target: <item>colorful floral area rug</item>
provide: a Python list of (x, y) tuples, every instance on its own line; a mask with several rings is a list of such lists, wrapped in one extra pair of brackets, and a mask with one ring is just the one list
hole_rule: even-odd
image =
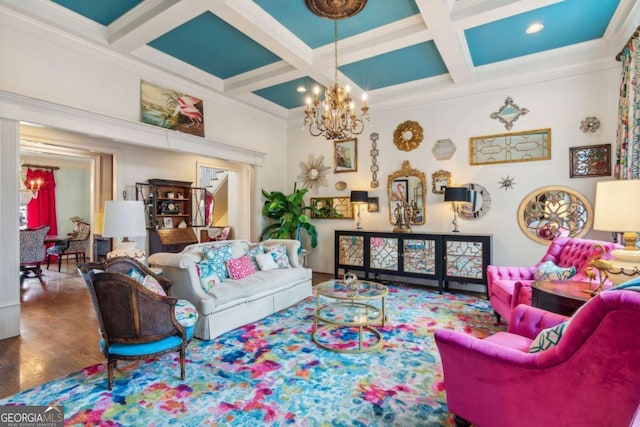
[[(64, 405), (65, 425), (138, 426), (288, 426), (429, 426), (454, 425), (452, 416), (448, 413), (441, 364), (432, 333), (439, 328), (455, 329), (482, 338), (497, 330), (488, 301), (459, 294), (439, 294), (421, 289), (390, 286), (386, 302), (388, 321), (380, 330), (383, 337), (383, 347), (368, 353), (346, 354), (321, 349), (311, 339), (315, 298), (310, 298), (288, 309), (257, 322), (227, 333), (209, 342), (193, 340), (187, 352), (186, 380), (180, 381), (177, 353), (135, 362), (119, 362), (112, 391), (107, 390), (106, 365), (102, 363), (0, 401), (0, 405)], [(335, 338), (355, 338), (355, 331), (342, 331)]]

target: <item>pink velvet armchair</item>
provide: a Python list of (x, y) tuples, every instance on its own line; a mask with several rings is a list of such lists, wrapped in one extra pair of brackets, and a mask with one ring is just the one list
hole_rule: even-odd
[(448, 409), (454, 414), (457, 426), (470, 422), (481, 427), (591, 426), (629, 426), (640, 404), (640, 339), (640, 292), (628, 290), (611, 290), (602, 292), (587, 303), (574, 315), (557, 345), (537, 353), (529, 353), (528, 348), (540, 330), (554, 326), (568, 318), (530, 306), (519, 305), (512, 313), (507, 332), (499, 332), (484, 339), (479, 339), (463, 333), (450, 330), (436, 330), (435, 338), (442, 360)]
[(487, 275), (489, 299), (499, 324), (502, 317), (509, 320), (511, 311), (519, 304), (531, 305), (531, 287), (536, 269), (546, 261), (551, 261), (559, 267), (576, 267), (576, 274), (569, 280), (584, 281), (589, 281), (585, 276), (585, 270), (589, 265), (589, 261), (599, 254), (597, 244), (603, 245), (607, 252), (622, 246), (608, 242), (578, 238), (559, 237), (553, 240), (550, 244), (547, 251), (540, 261), (531, 267), (516, 267), (488, 265), (487, 270)]

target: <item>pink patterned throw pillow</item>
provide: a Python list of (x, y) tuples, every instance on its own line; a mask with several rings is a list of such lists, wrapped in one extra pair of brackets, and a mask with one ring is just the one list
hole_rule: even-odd
[(227, 266), (229, 274), (232, 279), (241, 279), (255, 273), (256, 271), (253, 265), (249, 256), (246, 254), (238, 258), (232, 259), (227, 260)]

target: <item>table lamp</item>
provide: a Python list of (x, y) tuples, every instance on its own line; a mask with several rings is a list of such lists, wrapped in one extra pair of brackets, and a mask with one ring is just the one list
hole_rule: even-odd
[(640, 229), (640, 179), (632, 179), (630, 180), (621, 180), (601, 181), (596, 183), (596, 192), (594, 222), (593, 226), (594, 230), (617, 232), (623, 232), (624, 249), (616, 249), (611, 252), (612, 258), (604, 261), (604, 271), (608, 278), (616, 285), (624, 282), (640, 274), (640, 251), (635, 247), (638, 236), (636, 231)]
[(459, 232), (457, 221), (458, 202), (469, 202), (469, 190), (465, 187), (445, 187), (444, 198), (444, 202), (453, 202), (453, 207), (454, 217), (452, 223), (454, 227), (453, 232)]
[(356, 205), (357, 212), (357, 216), (356, 229), (361, 230), (362, 229), (361, 224), (361, 215), (360, 211), (363, 204), (368, 204), (368, 191), (351, 191), (350, 198), (350, 202)]
[(136, 247), (136, 242), (129, 240), (129, 237), (137, 237), (146, 235), (146, 226), (144, 205), (142, 201), (124, 200), (105, 201), (104, 222), (102, 236), (109, 238), (124, 238), (118, 245), (113, 244), (116, 249), (107, 254), (107, 259), (120, 256), (126, 256), (137, 260), (144, 263), (146, 256), (145, 251)]

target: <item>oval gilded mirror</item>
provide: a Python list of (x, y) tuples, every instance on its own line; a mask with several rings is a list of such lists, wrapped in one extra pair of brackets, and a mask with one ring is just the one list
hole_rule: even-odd
[(491, 205), (491, 198), (489, 192), (481, 185), (473, 183), (463, 185), (469, 190), (469, 203), (458, 203), (458, 214), (461, 218), (469, 220), (477, 219), (485, 215), (488, 211)]
[(589, 202), (583, 195), (572, 189), (560, 186), (551, 186), (537, 189), (526, 196), (521, 203), (518, 212), (518, 221), (521, 229), (527, 236), (538, 243), (547, 244), (556, 237), (581, 237), (587, 233), (592, 226), (593, 218), (593, 211)]
[(424, 173), (418, 170), (411, 168), (409, 161), (403, 161), (401, 169), (389, 175), (388, 180), (389, 220), (391, 224), (395, 224), (394, 216), (398, 209), (402, 210), (405, 214), (406, 222), (411, 225), (416, 224), (424, 224), (426, 219), (426, 178)]

